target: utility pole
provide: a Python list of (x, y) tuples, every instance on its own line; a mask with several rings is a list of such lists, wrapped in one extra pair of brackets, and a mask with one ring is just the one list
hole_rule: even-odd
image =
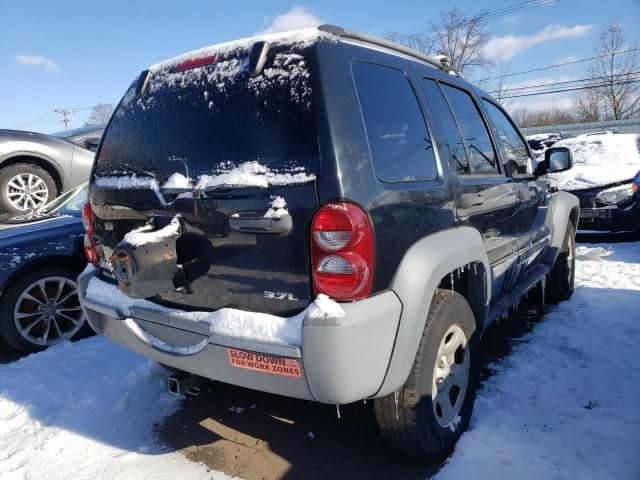
[(63, 115), (63, 119), (60, 121), (63, 122), (65, 127), (65, 131), (68, 130), (68, 125), (70, 121), (70, 115), (76, 112), (76, 110), (56, 109), (55, 112)]

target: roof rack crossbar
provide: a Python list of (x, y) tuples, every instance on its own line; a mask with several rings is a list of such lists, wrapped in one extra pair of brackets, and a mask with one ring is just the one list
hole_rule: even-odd
[(342, 27), (326, 24), (324, 24), (318, 27), (319, 30), (325, 32), (341, 37), (362, 41), (394, 50), (398, 52), (406, 54), (424, 61), (433, 66), (448, 73), (458, 74), (452, 68), (448, 57), (444, 56), (428, 56), (408, 47), (377, 37), (345, 29)]

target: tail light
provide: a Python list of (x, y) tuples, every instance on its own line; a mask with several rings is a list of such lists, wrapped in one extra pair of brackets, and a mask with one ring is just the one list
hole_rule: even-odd
[(316, 213), (313, 219), (311, 229), (311, 256), (314, 291), (316, 295), (323, 293), (336, 300), (347, 301), (360, 299), (366, 297), (370, 294), (373, 275), (373, 244), (371, 226), (365, 213), (356, 205), (344, 202), (335, 202), (323, 206)]
[(85, 231), (84, 242), (84, 246), (85, 256), (88, 262), (93, 264), (99, 267), (99, 257), (96, 246), (96, 244), (93, 213), (89, 202), (84, 204), (82, 211), (82, 220)]

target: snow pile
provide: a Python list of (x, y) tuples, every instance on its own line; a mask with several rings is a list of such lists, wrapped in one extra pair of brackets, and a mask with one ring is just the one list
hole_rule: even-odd
[[(92, 277), (86, 290), (86, 297), (98, 303), (116, 306), (123, 317), (133, 317), (132, 307), (158, 311), (193, 322), (204, 322), (210, 326), (211, 337), (218, 336), (276, 344), (302, 346), (302, 325), (306, 316), (312, 319), (338, 319), (344, 317), (344, 311), (340, 305), (325, 295), (321, 295), (302, 312), (292, 317), (281, 317), (273, 315), (226, 308), (211, 312), (190, 312), (164, 307), (147, 300), (133, 299), (125, 295), (114, 285)], [(133, 327), (134, 320), (126, 323), (141, 340), (164, 351), (176, 352), (176, 347), (165, 344), (140, 328)], [(189, 353), (195, 353), (206, 346), (206, 342), (202, 346), (195, 345), (187, 347)]]
[(601, 134), (595, 135), (581, 136), (556, 142), (553, 147), (567, 147), (573, 152), (574, 166), (571, 170), (557, 174), (558, 188), (569, 190), (583, 189), (615, 183), (632, 179), (640, 169), (640, 134)]
[(339, 304), (326, 295), (324, 294), (319, 294), (314, 303), (311, 304), (308, 308), (307, 317), (316, 320), (331, 319), (329, 318), (339, 319), (344, 317), (345, 313)]
[(149, 244), (156, 243), (160, 243), (169, 238), (176, 238), (179, 236), (181, 231), (180, 220), (181, 215), (178, 214), (164, 227), (158, 230), (153, 230), (153, 225), (148, 224), (133, 230), (125, 234), (124, 241), (133, 246), (138, 247)]
[(579, 246), (576, 250), (576, 258), (579, 258), (587, 260), (600, 260), (613, 254), (614, 250), (610, 247), (607, 249), (600, 247), (595, 247)]
[(177, 172), (172, 174), (162, 186), (163, 189), (186, 189), (191, 188), (191, 179), (180, 173)]
[(495, 367), (497, 373), (488, 380), (479, 392), (469, 431), (462, 436), (452, 456), (436, 477), (440, 479), (482, 478), (501, 479), (610, 479), (640, 479), (640, 464), (638, 460), (640, 420), (640, 325), (637, 308), (640, 303), (640, 250), (637, 243), (620, 243), (607, 262), (577, 261), (576, 291), (571, 300), (557, 305), (514, 349), (510, 355)]
[(263, 216), (267, 218), (279, 219), (285, 217), (289, 213), (286, 207), (286, 202), (283, 197), (279, 196), (273, 197), (269, 208)]
[(197, 189), (204, 189), (227, 185), (231, 186), (254, 187), (266, 188), (270, 185), (278, 186), (307, 183), (315, 179), (315, 175), (302, 172), (289, 173), (291, 172), (281, 173), (273, 172), (266, 166), (262, 165), (256, 161), (249, 161), (236, 166), (232, 164), (231, 168), (225, 171), (225, 165), (219, 165), (220, 173), (213, 175), (203, 175), (199, 177), (195, 187)]
[(205, 466), (190, 462), (179, 453), (169, 452), (159, 445), (153, 427), (179, 407), (179, 399), (166, 392), (166, 371), (155, 364), (100, 337), (95, 337), (73, 343), (65, 343), (6, 365), (0, 365), (0, 478), (7, 480), (34, 478), (54, 480), (105, 478), (139, 480), (152, 478), (156, 480), (230, 478), (221, 473), (208, 471)]

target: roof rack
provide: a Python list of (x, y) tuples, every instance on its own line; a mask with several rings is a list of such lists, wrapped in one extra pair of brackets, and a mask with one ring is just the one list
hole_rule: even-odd
[(349, 30), (342, 27), (326, 24), (324, 24), (318, 27), (319, 30), (325, 32), (341, 37), (362, 41), (394, 50), (398, 52), (406, 54), (421, 60), (435, 67), (448, 73), (454, 74), (459, 76), (459, 74), (453, 70), (450, 59), (446, 56), (442, 55), (436, 56), (428, 56), (408, 47), (373, 36)]

